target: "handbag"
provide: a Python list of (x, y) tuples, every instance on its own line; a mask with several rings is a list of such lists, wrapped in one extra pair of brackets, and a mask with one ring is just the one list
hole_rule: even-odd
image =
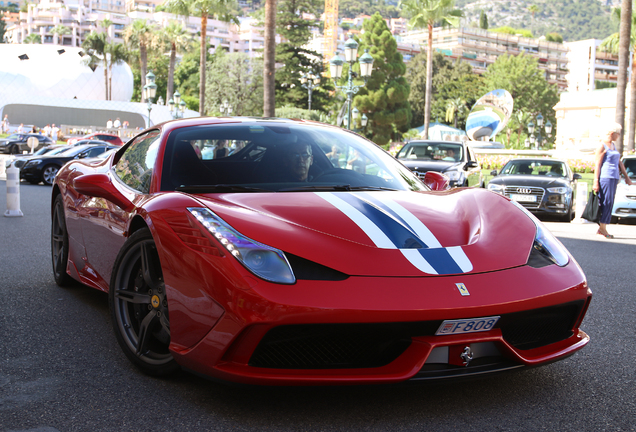
[(585, 219), (591, 222), (598, 223), (600, 219), (599, 196), (594, 192), (590, 192), (589, 194), (587, 203), (583, 212), (581, 218)]

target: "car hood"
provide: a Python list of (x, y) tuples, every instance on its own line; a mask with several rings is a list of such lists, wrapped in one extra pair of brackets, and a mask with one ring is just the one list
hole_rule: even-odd
[(509, 185), (520, 186), (549, 187), (558, 187), (571, 186), (570, 181), (564, 178), (553, 177), (532, 175), (505, 175), (503, 176), (498, 176), (489, 181), (489, 183), (497, 184), (506, 186)]
[(462, 162), (441, 161), (423, 160), (417, 160), (399, 159), (405, 166), (411, 170), (422, 172), (435, 171), (439, 172), (443, 172), (453, 168), (462, 164)]
[(502, 196), (482, 189), (416, 193), (404, 191), (386, 192), (313, 192), (216, 194), (196, 197), (202, 205), (206, 206), (242, 234), (257, 241), (350, 275), (369, 276), (403, 276), (408, 277), (487, 272), (525, 265), (535, 237), (536, 227), (529, 217)]

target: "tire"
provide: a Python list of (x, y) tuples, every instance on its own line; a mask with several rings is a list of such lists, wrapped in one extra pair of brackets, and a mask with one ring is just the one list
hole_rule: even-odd
[(52, 185), (55, 179), (55, 177), (60, 168), (59, 166), (55, 165), (48, 165), (43, 168), (42, 173), (42, 181), (47, 185)]
[(55, 198), (52, 214), (51, 237), (51, 250), (53, 273), (56, 284), (61, 287), (65, 287), (69, 286), (73, 283), (73, 279), (68, 275), (66, 271), (68, 264), (68, 248), (69, 242), (65, 219), (63, 199), (61, 194)]
[(109, 304), (114, 331), (118, 342), (128, 359), (144, 373), (155, 376), (165, 376), (175, 373), (179, 368), (168, 348), (170, 343), (170, 328), (167, 297), (165, 291), (161, 267), (155, 243), (148, 227), (134, 233), (126, 242), (117, 256), (113, 270), (109, 291)]
[(14, 144), (9, 147), (9, 154), (19, 154), (20, 152), (19, 147), (15, 144)]

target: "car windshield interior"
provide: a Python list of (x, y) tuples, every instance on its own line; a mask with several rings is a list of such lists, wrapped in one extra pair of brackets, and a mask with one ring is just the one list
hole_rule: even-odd
[(178, 129), (170, 133), (166, 145), (163, 162), (161, 189), (194, 192), (243, 191), (248, 192), (273, 191), (408, 190), (427, 190), (426, 186), (410, 171), (381, 149), (372, 143), (354, 134), (329, 127), (264, 123), (256, 122), (192, 127)]
[(403, 147), (397, 155), (398, 159), (415, 160), (434, 160), (454, 162), (463, 160), (463, 146), (460, 144), (455, 144), (443, 142), (438, 143), (410, 143)]
[(502, 170), (500, 174), (507, 175), (532, 175), (558, 177), (567, 177), (567, 170), (565, 164), (559, 161), (535, 160), (515, 160), (507, 163)]
[(627, 173), (630, 178), (636, 178), (636, 159), (631, 158), (629, 159), (624, 159), (623, 162)]

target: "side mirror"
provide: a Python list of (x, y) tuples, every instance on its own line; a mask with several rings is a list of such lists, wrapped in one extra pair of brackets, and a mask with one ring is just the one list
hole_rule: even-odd
[(490, 173), (490, 175), (495, 176), (499, 175), (498, 174), (498, 171), (496, 170), (492, 170)]
[(131, 202), (113, 186), (108, 175), (104, 174), (87, 174), (73, 178), (72, 185), (76, 192), (80, 194), (92, 197), (98, 197), (103, 198), (113, 203), (126, 211), (132, 210), (133, 206)]
[(425, 173), (423, 182), (430, 188), (435, 191), (441, 191), (449, 189), (449, 178), (445, 175), (441, 173), (433, 171), (429, 171)]
[(464, 167), (465, 170), (470, 168), (474, 168), (478, 167), (478, 163), (476, 161), (472, 161), (472, 160), (466, 163)]
[(582, 178), (582, 176), (580, 174), (576, 173), (574, 173), (573, 176), (573, 180), (577, 180)]

